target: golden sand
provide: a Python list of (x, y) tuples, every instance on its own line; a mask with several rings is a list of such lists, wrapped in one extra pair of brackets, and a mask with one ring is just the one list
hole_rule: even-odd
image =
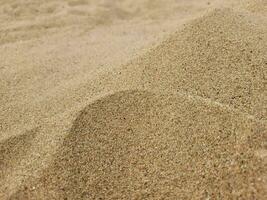
[(267, 168), (266, 164), (267, 118), (266, 86), (267, 60), (267, 21), (265, 0), (229, 1), (170, 0), (166, 1), (139, 0), (109, 1), (83, 0), (73, 1), (61, 0), (39, 1), (28, 0), (22, 3), (18, 1), (2, 1), (0, 5), (0, 63), (0, 95), (0, 199), (267, 199)]

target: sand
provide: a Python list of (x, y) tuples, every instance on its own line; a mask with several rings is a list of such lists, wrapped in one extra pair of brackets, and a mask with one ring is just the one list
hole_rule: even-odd
[(0, 186), (0, 199), (254, 199), (267, 199), (267, 145), (267, 90), (266, 86), (267, 62), (267, 2), (263, 0), (220, 0), (216, 1), (196, 0), (120, 0), (90, 0), (6, 1), (0, 2)]

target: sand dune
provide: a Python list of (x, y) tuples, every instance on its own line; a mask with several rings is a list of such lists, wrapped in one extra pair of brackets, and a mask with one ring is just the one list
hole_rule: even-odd
[(138, 199), (149, 198), (153, 199), (168, 198), (192, 198), (196, 199), (220, 197), (224, 199), (231, 198), (261, 198), (264, 193), (264, 185), (263, 181), (264, 165), (254, 154), (255, 150), (260, 149), (263, 141), (265, 126), (234, 112), (228, 111), (218, 106), (197, 102), (180, 95), (160, 95), (145, 91), (130, 90), (116, 93), (102, 98), (89, 105), (80, 112), (63, 144), (61, 149), (56, 156), (53, 165), (47, 169), (42, 178), (17, 192), (11, 199), (26, 197), (30, 199), (41, 197), (47, 199), (55, 198), (60, 199), (68, 198), (73, 199), (96, 199), (100, 198), (109, 199)]
[[(198, 19), (191, 23), (186, 25), (184, 29), (175, 33), (167, 40), (155, 48), (150, 50), (147, 54), (134, 61), (128, 66), (121, 69), (120, 76), (128, 73), (131, 77), (133, 73), (129, 72), (136, 70), (140, 72), (137, 76), (135, 84), (137, 85), (142, 82), (144, 88), (175, 91), (183, 91), (219, 102), (233, 107), (262, 119), (266, 119), (266, 104), (264, 96), (266, 96), (265, 79), (267, 46), (265, 42), (266, 38), (267, 26), (266, 21), (254, 20), (251, 16), (235, 12), (229, 9), (220, 10), (216, 9), (202, 18)], [(130, 78), (127, 75), (125, 81)]]
[(4, 64), (0, 70), (1, 75), (0, 156), (0, 199), (263, 199), (267, 198), (266, 159), (267, 124), (266, 119), (266, 83), (267, 25), (264, 0), (237, 1), (173, 1), (131, 0), (117, 1), (61, 0), (41, 1), (37, 4), (30, 0), (23, 2), (17, 1), (2, 1), (0, 5), (0, 16), (7, 20), (1, 20), (0, 37), (0, 51), (5, 56), (0, 59)]

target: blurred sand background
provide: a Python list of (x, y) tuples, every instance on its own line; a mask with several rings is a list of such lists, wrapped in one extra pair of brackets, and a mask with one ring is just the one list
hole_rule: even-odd
[(267, 90), (266, 86), (267, 66), (267, 0), (23, 0), (0, 0), (0, 199), (267, 199), (267, 117)]

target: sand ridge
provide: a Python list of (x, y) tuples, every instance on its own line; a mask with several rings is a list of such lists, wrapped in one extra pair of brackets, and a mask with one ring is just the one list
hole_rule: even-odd
[(247, 198), (261, 198), (264, 193), (264, 180), (260, 178), (264, 173), (264, 165), (254, 154), (255, 149), (261, 149), (263, 144), (262, 137), (266, 138), (265, 125), (243, 117), (237, 113), (225, 110), (218, 106), (211, 106), (204, 103), (198, 103), (180, 95), (159, 95), (148, 91), (128, 90), (109, 95), (100, 99), (89, 105), (80, 112), (63, 144), (60, 152), (56, 155), (54, 164), (46, 170), (42, 178), (23, 188), (10, 199), (16, 199), (22, 197), (32, 199), (40, 197), (47, 198), (93, 199), (102, 198), (120, 199), (165, 198), (192, 198), (199, 199), (220, 197), (224, 199), (236, 197)]
[[(0, 51), (13, 51), (17, 58), (17, 68), (0, 68), (7, 76), (3, 76), (1, 92), (2, 111), (0, 127), (2, 132), (0, 143), (0, 175), (3, 179), (0, 189), (0, 198), (7, 199), (260, 199), (267, 198), (266, 161), (266, 141), (267, 137), (266, 110), (266, 83), (267, 21), (263, 11), (254, 8), (263, 8), (263, 1), (248, 1), (248, 4), (231, 8), (214, 8), (232, 4), (201, 1), (135, 1), (88, 1), (84, 0), (72, 1), (48, 1), (57, 8), (38, 13), (37, 24), (44, 19), (51, 26), (50, 20), (58, 17), (69, 23), (66, 34), (61, 35), (64, 29), (56, 23), (53, 34), (46, 36), (49, 32), (38, 25), (32, 29), (31, 19), (36, 5), (29, 0), (29, 7), (24, 10), (14, 1), (12, 12), (17, 9), (20, 14), (6, 16), (10, 21), (10, 25), (17, 26), (16, 21), (30, 23), (30, 34), (35, 28), (39, 34), (25, 37), (19, 34), (2, 42)], [(139, 34), (136, 38), (122, 29), (103, 39), (101, 30), (106, 31), (126, 27), (127, 22)], [(40, 53), (30, 55), (44, 56), (43, 63), (32, 60), (34, 64), (27, 66), (22, 63), (31, 63), (32, 57), (23, 58), (22, 54), (23, 48), (33, 52), (40, 49)], [(151, 36), (164, 27), (170, 32), (162, 35), (164, 39), (151, 39)], [(12, 56), (7, 53), (8, 59), (2, 59), (5, 64), (10, 64)], [(93, 63), (93, 57), (87, 58), (94, 50), (98, 56)], [(134, 47), (141, 52), (138, 56), (133, 56)], [(179, 22), (174, 22), (179, 16), (188, 16)], [(144, 24), (154, 30), (148, 33), (144, 27)], [(117, 51), (107, 46), (106, 41), (113, 40), (109, 42)], [(138, 44), (137, 37), (147, 35)], [(77, 32), (75, 27), (84, 25), (86, 26)], [(125, 44), (134, 45), (133, 49), (125, 48)], [(204, 14), (191, 21), (199, 12)], [(57, 57), (68, 48), (61, 59)], [(86, 46), (86, 41), (90, 41), (91, 49)], [(15, 34), (21, 29), (9, 30)], [(29, 132), (21, 131), (28, 127)], [(15, 51), (17, 45), (22, 48)], [(11, 5), (3, 3), (7, 8)], [(51, 39), (45, 44), (46, 38)], [(88, 31), (93, 34), (87, 36)], [(47, 80), (53, 81), (50, 85)]]
[(134, 67), (141, 73), (135, 76), (140, 76), (137, 82), (132, 84), (137, 84), (138, 81), (143, 82), (143, 87), (163, 90), (178, 91), (182, 91), (223, 103), (264, 119), (266, 116), (266, 100), (264, 97), (266, 94), (266, 83), (264, 75), (266, 70), (266, 56), (267, 48), (265, 43), (266, 39), (266, 24), (251, 22), (250, 16), (237, 13), (229, 9), (217, 10), (212, 12), (188, 25), (182, 30), (174, 34), (160, 45), (124, 68), (122, 68), (120, 74), (127, 73)]

